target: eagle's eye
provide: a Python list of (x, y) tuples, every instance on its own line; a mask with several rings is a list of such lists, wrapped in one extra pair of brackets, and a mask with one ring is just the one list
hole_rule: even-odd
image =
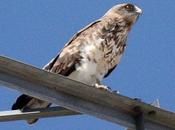
[(131, 4), (127, 4), (127, 6), (126, 4), (124, 8), (128, 11), (134, 11), (135, 9), (135, 7)]

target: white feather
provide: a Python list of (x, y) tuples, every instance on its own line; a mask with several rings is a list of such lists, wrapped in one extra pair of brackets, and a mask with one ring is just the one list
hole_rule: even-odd
[(93, 61), (88, 61), (90, 60), (86, 57), (89, 55), (92, 55), (93, 52), (95, 57), (92, 57), (97, 60), (97, 61), (101, 59), (102, 59), (102, 53), (98, 48), (98, 44), (100, 44), (101, 43), (103, 39), (98, 39), (96, 43), (96, 44), (87, 43), (86, 45), (81, 48), (81, 53), (80, 55), (84, 58), (81, 60), (81, 64), (80, 66), (76, 66), (76, 71), (72, 73), (69, 77), (69, 78), (85, 83), (91, 85), (93, 85), (98, 82), (96, 81), (101, 81), (103, 76), (104, 75), (99, 74), (99, 72), (97, 70), (97, 63), (96, 63)]

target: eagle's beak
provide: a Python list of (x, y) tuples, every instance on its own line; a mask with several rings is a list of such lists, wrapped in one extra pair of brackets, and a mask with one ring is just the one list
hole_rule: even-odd
[(135, 6), (135, 12), (138, 14), (142, 14), (142, 11), (139, 7)]

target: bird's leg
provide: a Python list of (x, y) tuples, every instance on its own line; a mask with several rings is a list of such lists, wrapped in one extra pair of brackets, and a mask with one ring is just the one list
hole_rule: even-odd
[(98, 79), (96, 79), (96, 83), (92, 86), (94, 86), (99, 89), (109, 91), (116, 94), (119, 94), (119, 91), (118, 90), (114, 90), (114, 91), (109, 87), (105, 85), (102, 85)]
[(104, 90), (111, 91), (111, 88), (107, 86), (103, 85), (102, 85), (98, 79), (96, 79), (96, 82), (94, 86), (99, 89)]
[(119, 91), (118, 90), (114, 90), (114, 92), (110, 87), (100, 84), (96, 83), (94, 86), (99, 89), (109, 91), (116, 94), (119, 94)]
[(99, 89), (104, 90), (111, 91), (111, 88), (107, 86), (100, 84), (96, 83), (94, 86)]

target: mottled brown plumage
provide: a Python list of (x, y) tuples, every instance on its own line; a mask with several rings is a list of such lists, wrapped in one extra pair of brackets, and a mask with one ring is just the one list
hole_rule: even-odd
[[(128, 33), (133, 25), (137, 19), (141, 11), (138, 7), (131, 4), (120, 4), (115, 6), (111, 9), (101, 18), (95, 22), (89, 25), (74, 35), (73, 37), (65, 46), (60, 52), (59, 55), (46, 65), (43, 69), (53, 73), (57, 73), (66, 76), (70, 78), (87, 84), (93, 86), (99, 85), (102, 79), (108, 76), (118, 64), (124, 51), (126, 46), (126, 42)], [(24, 105), (19, 108), (22, 109), (26, 108), (42, 107), (47, 107), (51, 104), (34, 98), (30, 98), (33, 99), (29, 101)], [(28, 120), (28, 123), (34, 123), (37, 119)], [(19, 109), (16, 104), (20, 104), (18, 100), (17, 101), (14, 105), (15, 105), (15, 109)]]

